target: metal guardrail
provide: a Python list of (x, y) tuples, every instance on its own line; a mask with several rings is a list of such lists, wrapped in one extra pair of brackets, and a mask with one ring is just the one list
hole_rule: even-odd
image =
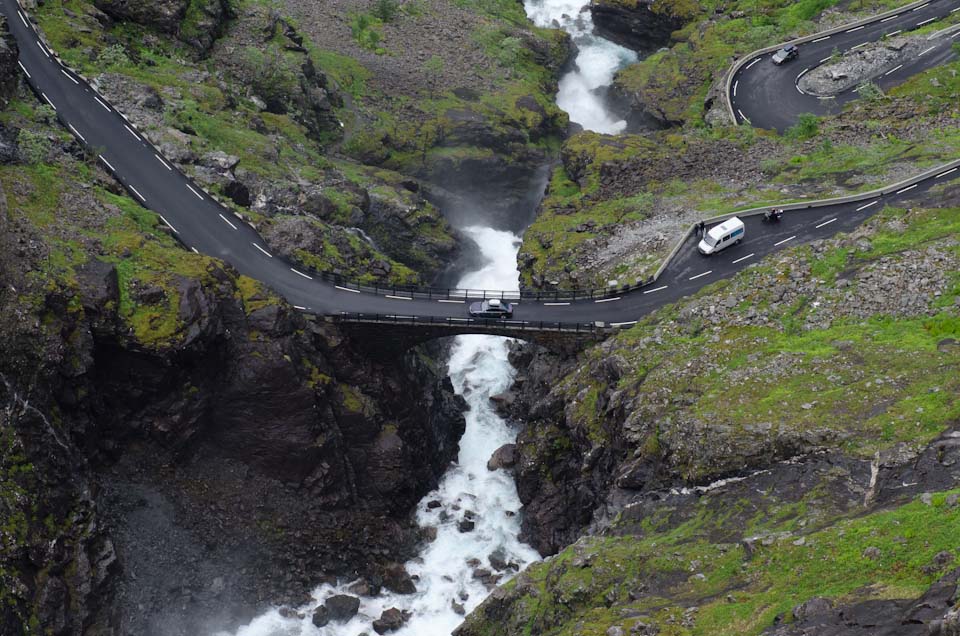
[(611, 330), (602, 322), (571, 323), (542, 321), (530, 321), (464, 318), (448, 318), (432, 316), (356, 313), (343, 312), (336, 315), (329, 315), (325, 317), (332, 322), (366, 323), (375, 324), (399, 324), (422, 327), (427, 326), (484, 328), (494, 331), (507, 328), (511, 331), (529, 331), (548, 332), (590, 336), (604, 335)]

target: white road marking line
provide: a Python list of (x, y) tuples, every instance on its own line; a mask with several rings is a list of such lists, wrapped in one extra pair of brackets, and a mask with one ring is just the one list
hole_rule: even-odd
[(734, 84), (733, 89), (733, 94), (734, 98), (737, 94), (737, 92), (739, 81), (738, 79)]
[(112, 171), (110, 172), (115, 172), (115, 169), (102, 155), (98, 155), (99, 159)]
[(385, 295), (385, 298), (400, 300), (408, 300), (406, 301), (414, 300), (410, 297), (407, 297), (392, 295)]
[(201, 253), (194, 247), (191, 247), (191, 249), (194, 253), (199, 254)]
[(918, 27), (927, 24), (936, 20), (938, 18), (934, 17), (921, 22), (917, 24)]
[(817, 100), (827, 100), (834, 99), (837, 97), (835, 96), (818, 96)]
[(958, 11), (960, 11), (960, 7), (958, 7), (951, 10), (950, 13), (954, 13)]
[(853, 32), (858, 31), (865, 28), (865, 24), (860, 26), (856, 27), (846, 30), (845, 33), (849, 33)]
[(774, 244), (774, 246), (779, 246), (792, 240), (796, 238), (796, 235), (792, 235), (794, 236), (789, 237)]
[(897, 30), (884, 35), (888, 36), (886, 37), (891, 37), (896, 35), (902, 32), (902, 30)]
[(925, 4), (918, 6), (911, 10), (913, 11), (917, 11), (926, 7), (930, 4), (929, 3), (925, 3)]
[(852, 51), (867, 45), (870, 42), (865, 42), (861, 43), (852, 47), (851, 48), (850, 50)]
[(53, 103), (47, 96), (45, 93), (41, 92), (41, 94), (44, 100), (56, 111), (56, 107)]
[(446, 319), (447, 321), (458, 322), (467, 322), (472, 319), (464, 318), (457, 318), (451, 317)]
[(663, 290), (663, 289), (667, 289), (668, 285), (664, 285), (664, 286), (659, 287), (649, 290), (644, 291), (643, 294), (648, 294)]
[(543, 303), (544, 306), (567, 306), (571, 304), (568, 302), (554, 302), (550, 303), (546, 302), (548, 303)]
[(302, 311), (307, 309), (306, 307), (297, 305), (292, 306), (297, 310), (301, 310)]
[(621, 299), (621, 297), (612, 297), (614, 298), (600, 299), (593, 301), (596, 303), (603, 303), (617, 301)]
[(74, 83), (74, 84), (79, 85), (79, 81), (77, 80), (68, 73), (65, 70), (61, 69), (62, 74), (64, 75)]
[(798, 92), (805, 95), (806, 93), (800, 88), (798, 84), (795, 84), (795, 87)]
[(29, 26), (22, 12), (23, 11), (18, 11), (18, 14), (25, 27), (29, 28)]
[(33, 78), (32, 77), (25, 67), (22, 62), (18, 60), (18, 65), (19, 65), (21, 69), (28, 78), (29, 79)]
[(203, 196), (198, 192), (189, 184), (185, 184), (188, 189), (200, 199), (203, 200)]
[(830, 60), (832, 58), (830, 57), (826, 58), (824, 58), (819, 61), (820, 65), (821, 64)]
[(797, 77), (798, 82), (802, 76), (807, 73), (810, 69), (809, 67), (801, 71)]
[(750, 120), (744, 115), (740, 109), (737, 109), (737, 113), (739, 114), (742, 119), (748, 123), (750, 123)]
[(268, 257), (272, 259), (272, 255), (263, 248), (257, 244), (256, 243), (252, 243), (253, 246)]
[(619, 327), (629, 325), (634, 325), (638, 322), (634, 320), (635, 321), (620, 322), (611, 323), (609, 324), (613, 327)]
[(878, 200), (871, 201), (872, 202), (862, 206), (856, 208), (856, 211), (861, 211), (874, 205), (878, 203), (880, 201)]
[(127, 125), (125, 123), (124, 126), (128, 132), (132, 135), (139, 141), (140, 139), (139, 135), (132, 129)]
[(163, 164), (166, 169), (171, 170), (172, 170), (171, 166), (166, 163), (163, 158), (162, 159), (159, 155), (155, 154), (156, 159), (161, 163)]
[(358, 290), (356, 290), (340, 286), (335, 286), (335, 288), (340, 290), (358, 294), (361, 292)]
[[(161, 219), (174, 233), (178, 233), (178, 231), (167, 221), (163, 215), (158, 215)], [(199, 254), (198, 250), (195, 249), (197, 248), (191, 248), (195, 253)]]
[(908, 191), (916, 187), (917, 187), (918, 184), (914, 184), (910, 186), (909, 186), (897, 191), (896, 194), (900, 194), (904, 192)]
[(134, 186), (130, 185), (131, 186), (128, 186), (133, 193), (143, 202), (145, 202), (145, 198)]
[(815, 43), (823, 41), (830, 39), (831, 36), (828, 35), (817, 39), (812, 40), (811, 43)]
[(72, 124), (68, 124), (68, 126), (73, 133), (85, 143), (86, 143), (86, 141), (82, 134), (80, 134), (77, 130)]
[(830, 224), (836, 221), (837, 219), (838, 218), (834, 218), (819, 224), (814, 227), (818, 229), (820, 228)]
[(736, 264), (749, 258), (750, 258), (756, 254), (752, 253), (748, 255), (732, 261), (733, 264)]
[(310, 280), (314, 280), (313, 279), (312, 277), (293, 268), (290, 268), (290, 271), (300, 276)]
[(95, 99), (99, 105), (100, 104), (106, 111), (111, 112), (111, 110), (109, 106), (99, 98), (100, 97), (95, 96)]
[(960, 31), (958, 31), (954, 33), (949, 37), (953, 38), (957, 38), (955, 37), (960, 36)]
[(44, 47), (39, 40), (35, 42), (47, 58), (51, 57), (50, 56), (46, 49)]
[(935, 46), (927, 49), (926, 49), (918, 54), (918, 57), (923, 55), (935, 49), (936, 48)]
[(218, 216), (233, 229), (237, 231), (237, 227), (221, 213), (218, 213)]
[(464, 304), (465, 302), (466, 301), (460, 300), (439, 299), (438, 302), (441, 303)]
[(934, 178), (940, 178), (957, 171), (960, 168), (956, 167), (941, 173), (935, 176), (937, 177)]
[(748, 69), (758, 62), (760, 61), (761, 57), (758, 57), (747, 65), (746, 68), (747, 69)]
[(691, 277), (690, 276), (688, 280), (694, 280), (708, 275), (712, 273), (712, 269), (702, 273)]
[(901, 16), (899, 14), (897, 15), (890, 16), (888, 17), (880, 20), (880, 24), (897, 18)]

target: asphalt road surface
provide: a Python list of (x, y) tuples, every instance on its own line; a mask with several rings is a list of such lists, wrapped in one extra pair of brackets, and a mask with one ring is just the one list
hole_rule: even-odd
[[(34, 27), (15, 0), (0, 0), (0, 6), (19, 45), (21, 66), (36, 94), (55, 109), (60, 119), (88, 148), (99, 149), (101, 162), (139, 202), (156, 213), (187, 249), (221, 258), (242, 273), (268, 284), (297, 308), (311, 313), (333, 315), (354, 313), (464, 320), (470, 298), (422, 298), (419, 294), (358, 292), (325, 281), (272, 254), (257, 232), (209, 196), (165, 159), (125, 118), (69, 69), (65, 68), (39, 40)], [(788, 211), (779, 223), (763, 223), (759, 217), (747, 217), (745, 241), (709, 258), (698, 254), (693, 237), (687, 241), (656, 282), (626, 294), (594, 300), (523, 300), (515, 307), (514, 322), (628, 324), (659, 307), (693, 293), (708, 284), (730, 276), (777, 250), (852, 229), (885, 205), (921, 197), (929, 188), (960, 176), (956, 168), (904, 190), (874, 199), (811, 209)], [(852, 93), (828, 101), (801, 94), (795, 87), (796, 75), (813, 61), (828, 57), (835, 47), (843, 50), (880, 37), (885, 33), (912, 28), (932, 17), (940, 17), (960, 8), (960, 0), (933, 0), (922, 7), (870, 25), (801, 46), (800, 57), (780, 67), (769, 63), (769, 54), (744, 67), (735, 77), (733, 104), (753, 125), (781, 129), (793, 123), (802, 112), (827, 113), (856, 96)], [(904, 80), (907, 75), (943, 62), (953, 54), (947, 41), (880, 81), (882, 86)]]

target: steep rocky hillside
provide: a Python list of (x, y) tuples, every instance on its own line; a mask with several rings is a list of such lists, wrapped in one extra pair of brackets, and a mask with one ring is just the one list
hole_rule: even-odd
[(334, 325), (302, 316), (262, 286), (213, 258), (187, 253), (164, 229), (158, 218), (125, 196), (33, 97), (22, 92), (0, 116), (5, 152), (0, 171), (0, 582), (0, 633), (155, 633), (196, 635), (232, 625), (268, 604), (301, 601), (322, 576), (362, 572), (378, 577), (378, 568), (409, 558), (420, 538), (408, 515), (411, 507), (432, 486), (455, 454), (463, 428), (462, 405), (442, 371), (422, 352), (387, 366), (365, 359)]
[(960, 443), (960, 188), (952, 184), (933, 193), (938, 207), (889, 208), (854, 232), (769, 257), (731, 280), (714, 284), (692, 298), (666, 309), (566, 364), (526, 349), (516, 353), (520, 373), (513, 391), (500, 399), (524, 425), (517, 443), (516, 479), (524, 507), (525, 536), (545, 554), (557, 554), (492, 595), (457, 632), (459, 636), (533, 634), (799, 634), (803, 633), (954, 634), (957, 628), (957, 534), (960, 530)]

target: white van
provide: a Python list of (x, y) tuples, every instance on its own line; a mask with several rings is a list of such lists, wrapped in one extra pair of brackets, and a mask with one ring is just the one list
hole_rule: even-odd
[(718, 252), (732, 245), (740, 243), (743, 239), (745, 234), (745, 227), (743, 222), (737, 217), (733, 217), (710, 229), (699, 243), (698, 249), (701, 254), (710, 255)]

